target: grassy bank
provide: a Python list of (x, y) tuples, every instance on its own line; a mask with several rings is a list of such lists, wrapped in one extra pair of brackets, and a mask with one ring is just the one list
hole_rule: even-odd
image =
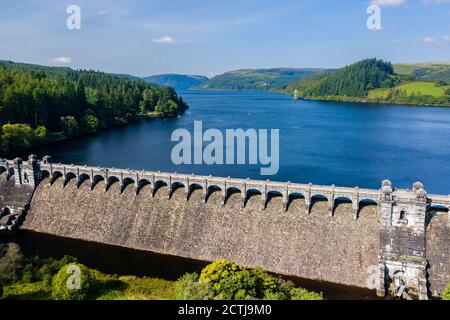
[(176, 281), (155, 278), (106, 274), (78, 263), (74, 257), (66, 256), (59, 260), (51, 258), (43, 259), (38, 257), (26, 258), (22, 255), (20, 247), (14, 243), (0, 244), (0, 299), (9, 300), (262, 300), (323, 300), (322, 293), (311, 292), (305, 289), (296, 287), (293, 282), (284, 280), (279, 277), (269, 274), (260, 268), (252, 269), (246, 269), (224, 259), (212, 263), (207, 266), (200, 273), (186, 273)]
[[(89, 298), (92, 300), (175, 300), (175, 281), (170, 281), (161, 279), (144, 277), (108, 275), (92, 269), (89, 269), (93, 275), (96, 284)], [(9, 300), (52, 300), (52, 287), (51, 283), (44, 281), (40, 281), (28, 283), (21, 281), (14, 284), (5, 286), (2, 299)]]

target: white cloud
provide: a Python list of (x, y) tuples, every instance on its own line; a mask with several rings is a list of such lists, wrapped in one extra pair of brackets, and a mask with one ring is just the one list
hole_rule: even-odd
[(175, 39), (169, 36), (163, 36), (163, 37), (155, 39), (152, 40), (153, 43), (172, 44), (174, 44), (176, 42)]
[(52, 62), (58, 64), (70, 64), (72, 62), (72, 58), (70, 57), (59, 57), (51, 59)]
[(381, 6), (398, 6), (406, 3), (406, 0), (372, 0), (371, 3), (371, 4)]
[(435, 38), (427, 36), (427, 37), (422, 38), (422, 41), (426, 43), (434, 43), (436, 41)]
[(102, 16), (107, 15), (108, 15), (111, 13), (107, 10), (102, 10), (98, 12), (98, 15)]
[(450, 35), (443, 35), (442, 37), (444, 41), (450, 41)]

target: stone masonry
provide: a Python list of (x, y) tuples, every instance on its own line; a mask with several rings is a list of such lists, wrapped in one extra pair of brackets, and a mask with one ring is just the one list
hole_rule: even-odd
[[(14, 178), (14, 188), (30, 188), (35, 191), (30, 200), (26, 219), (21, 228), (49, 234), (208, 261), (225, 258), (247, 267), (261, 267), (273, 272), (305, 278), (373, 289), (380, 295), (397, 292), (401, 284), (410, 294), (422, 299), (440, 295), (449, 281), (450, 266), (449, 216), (450, 196), (427, 194), (423, 185), (417, 181), (410, 190), (395, 189), (389, 180), (383, 182), (380, 190), (226, 178), (58, 164), (51, 163), (49, 156), (39, 161), (32, 155), (27, 162), (17, 160), (0, 162), (0, 172), (9, 179), (0, 180), (0, 185)], [(1, 210), (9, 205), (3, 201)]]

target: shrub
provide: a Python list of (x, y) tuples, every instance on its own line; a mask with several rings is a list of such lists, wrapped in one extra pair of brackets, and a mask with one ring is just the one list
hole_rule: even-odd
[(7, 153), (17, 154), (31, 147), (34, 139), (34, 133), (32, 129), (29, 125), (23, 124), (5, 124), (2, 128), (2, 141), (2, 149)]
[[(52, 283), (52, 298), (56, 300), (84, 300), (88, 298), (91, 289), (94, 283), (94, 279), (91, 274), (90, 270), (81, 264), (68, 264), (63, 266), (54, 277)], [(71, 268), (78, 267), (80, 271), (79, 286), (77, 289), (76, 277), (75, 279), (76, 273)], [(71, 283), (74, 286), (70, 286)]]
[(48, 136), (48, 132), (45, 126), (38, 126), (34, 131), (35, 139), (38, 144), (41, 143), (45, 143), (47, 140)]
[(288, 299), (286, 295), (282, 292), (269, 292), (264, 296), (264, 300), (286, 300)]
[(200, 283), (207, 283), (212, 282), (215, 290), (220, 292), (221, 286), (221, 281), (226, 278), (230, 276), (234, 273), (238, 272), (242, 269), (237, 265), (224, 259), (213, 262), (205, 267), (202, 271), (200, 275)]
[(126, 298), (122, 292), (123, 291), (117, 290), (112, 290), (98, 297), (97, 300), (126, 300)]
[(214, 298), (215, 294), (211, 283), (199, 283), (199, 275), (196, 273), (187, 273), (178, 280), (175, 287), (176, 300), (210, 300)]
[(258, 279), (253, 273), (249, 271), (244, 269), (236, 272), (231, 273), (230, 275), (223, 278), (220, 282), (220, 289), (216, 292), (222, 293), (225, 298), (229, 300), (246, 300), (250, 299), (257, 298), (258, 284)]
[(100, 124), (98, 118), (93, 115), (86, 115), (82, 120), (83, 129), (85, 133), (89, 134), (93, 134), (98, 132), (100, 127)]
[(443, 298), (441, 299), (446, 300), (450, 300), (450, 283), (449, 283), (445, 290), (443, 294)]
[[(215, 294), (214, 299), (221, 300), (242, 300), (255, 299), (278, 300), (286, 300), (290, 299), (297, 300), (323, 300), (322, 293), (308, 292), (306, 289), (298, 288), (290, 281), (285, 281), (269, 274), (265, 271), (259, 268), (252, 270), (244, 269), (233, 263), (224, 259), (212, 263), (203, 269), (200, 276), (199, 282), (205, 284), (210, 284), (214, 290)], [(192, 285), (198, 283), (198, 275), (192, 274), (182, 279)], [(189, 298), (189, 294), (184, 289), (182, 292)]]
[(61, 117), (61, 125), (64, 135), (71, 137), (75, 136), (79, 134), (79, 128), (78, 123), (75, 117), (71, 116), (67, 116), (65, 117)]
[(262, 297), (268, 295), (266, 294), (273, 293), (279, 291), (280, 286), (282, 282), (280, 280), (273, 276), (268, 274), (267, 272), (260, 268), (255, 268), (252, 272), (256, 277), (258, 281), (257, 282), (257, 295)]
[(293, 288), (290, 292), (291, 300), (323, 300), (323, 294), (321, 293), (312, 292), (305, 290), (307, 289), (299, 288)]

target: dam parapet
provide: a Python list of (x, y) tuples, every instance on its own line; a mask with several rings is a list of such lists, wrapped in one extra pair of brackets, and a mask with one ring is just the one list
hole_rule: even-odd
[[(225, 258), (249, 267), (261, 267), (277, 273), (374, 289), (381, 295), (389, 293), (401, 295), (404, 290), (421, 299), (441, 294), (450, 276), (450, 256), (449, 221), (450, 195), (429, 195), (421, 182), (414, 183), (411, 190), (394, 188), (389, 180), (382, 181), (380, 190), (256, 180), (108, 168), (52, 163), (48, 156), (40, 160), (31, 155), (26, 163), (19, 159), (0, 162), (0, 172), (7, 173), (10, 189), (13, 181), (15, 190), (27, 190), (29, 196), (21, 200), (29, 210), (22, 228), (55, 235), (208, 261)], [(2, 202), (2, 209), (18, 199), (13, 197)]]

